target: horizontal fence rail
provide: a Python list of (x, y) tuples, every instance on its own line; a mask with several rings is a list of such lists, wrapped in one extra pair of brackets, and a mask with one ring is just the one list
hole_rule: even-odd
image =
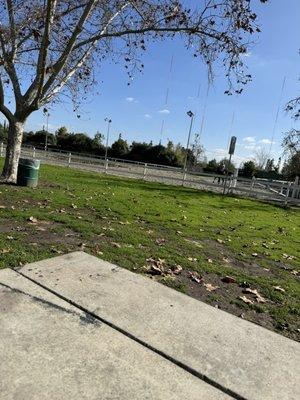
[[(186, 171), (182, 168), (168, 166), (114, 158), (107, 158), (88, 154), (76, 153), (56, 149), (46, 150), (29, 146), (22, 146), (21, 155), (23, 157), (40, 159), (44, 163), (97, 172), (114, 175), (141, 179), (154, 182), (158, 182), (175, 185), (179, 185), (226, 194), (237, 194), (268, 201), (276, 202), (284, 204), (293, 204), (300, 205), (300, 189), (299, 178), (296, 178), (295, 182), (270, 180), (254, 177), (251, 179), (237, 176), (237, 173), (231, 176), (226, 176), (222, 175), (191, 171)], [(0, 142), (0, 157), (5, 157), (5, 145)]]

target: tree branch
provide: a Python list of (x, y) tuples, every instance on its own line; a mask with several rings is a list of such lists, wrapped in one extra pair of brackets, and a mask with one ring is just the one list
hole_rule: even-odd
[(39, 55), (37, 65), (36, 75), (37, 79), (36, 78), (37, 92), (35, 98), (35, 102), (38, 103), (41, 95), (45, 77), (46, 69), (46, 61), (47, 57), (48, 49), (50, 42), (49, 38), (54, 12), (56, 6), (57, 0), (48, 0), (46, 8), (46, 16), (44, 32), (40, 47)]
[(4, 91), (3, 84), (1, 76), (0, 77), (0, 112), (2, 112), (9, 121), (12, 121), (14, 117), (10, 110), (5, 106), (4, 101)]
[(184, 27), (174, 28), (157, 28), (153, 26), (152, 27), (136, 29), (129, 29), (117, 32), (107, 33), (101, 33), (90, 38), (82, 41), (78, 43), (73, 48), (76, 49), (81, 47), (94, 41), (100, 40), (106, 38), (121, 37), (126, 35), (130, 35), (150, 33), (184, 33), (189, 34), (191, 33), (206, 36), (219, 41), (223, 38), (221, 34), (214, 34), (203, 31), (194, 27), (190, 27), (182, 28)]
[(16, 31), (14, 14), (12, 0), (6, 0), (8, 13), (10, 26), (11, 38), (12, 44), (12, 48), (11, 55), (12, 59), (14, 58), (16, 50)]
[(74, 47), (74, 45), (78, 37), (82, 30), (84, 25), (90, 14), (97, 0), (90, 0), (87, 4), (69, 40), (63, 52), (59, 58), (56, 62), (52, 67), (53, 71), (54, 71), (44, 86), (43, 91), (43, 95), (47, 92), (64, 66), (70, 54)]

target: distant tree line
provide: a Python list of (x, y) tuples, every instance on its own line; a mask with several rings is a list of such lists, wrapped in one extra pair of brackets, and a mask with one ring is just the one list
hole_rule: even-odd
[[(235, 169), (235, 165), (225, 158), (219, 161), (215, 159), (207, 161), (203, 161), (204, 150), (202, 146), (199, 142), (199, 137), (195, 134), (195, 139), (188, 151), (180, 144), (174, 144), (171, 140), (165, 145), (134, 141), (130, 144), (122, 138), (121, 133), (117, 140), (108, 147), (108, 157), (112, 158), (129, 160), (178, 167), (183, 167), (186, 157), (189, 169), (211, 173), (219, 173), (221, 165), (225, 164), (226, 172), (233, 173)], [(297, 176), (300, 176), (300, 131), (294, 131), (288, 133), (284, 136), (283, 145), (287, 158), (282, 168), (280, 168), (282, 161), (280, 157), (276, 163), (274, 159), (268, 158), (268, 154), (263, 151), (257, 152), (256, 161), (250, 160), (244, 162), (239, 171), (239, 175), (249, 178), (256, 177), (270, 179), (293, 179)], [(44, 149), (47, 141), (47, 148), (79, 153), (93, 154), (99, 156), (105, 156), (104, 134), (97, 132), (93, 138), (89, 137), (86, 133), (72, 133), (68, 131), (66, 127), (60, 127), (54, 134), (43, 130), (24, 132), (23, 143), (29, 145)], [(6, 142), (8, 127), (4, 124), (0, 124), (0, 141)]]
[[(187, 151), (181, 144), (174, 144), (171, 140), (165, 145), (134, 141), (129, 145), (127, 141), (123, 139), (121, 133), (117, 140), (108, 147), (108, 157), (112, 158), (125, 159), (149, 163), (178, 167), (183, 167), (186, 157), (189, 168), (196, 167), (200, 152), (200, 146), (197, 144), (193, 144), (192, 148)], [(105, 156), (104, 136), (99, 132), (95, 134), (94, 138), (89, 137), (86, 133), (69, 133), (66, 127), (60, 127), (54, 134), (43, 130), (24, 132), (23, 139), (23, 144), (30, 145), (40, 148), (44, 148), (60, 150), (79, 153), (92, 154), (99, 156)], [(7, 135), (7, 130), (5, 126), (0, 124), (0, 141), (6, 141)]]

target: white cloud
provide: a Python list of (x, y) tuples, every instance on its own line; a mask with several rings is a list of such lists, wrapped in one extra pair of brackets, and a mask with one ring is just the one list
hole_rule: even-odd
[(270, 140), (270, 139), (265, 138), (265, 139), (260, 140), (260, 143), (265, 144), (275, 144), (275, 142)]
[(170, 114), (170, 110), (166, 109), (162, 109), (162, 110), (157, 111), (162, 114)]
[(223, 157), (227, 156), (228, 152), (229, 151), (223, 148), (217, 148), (215, 149), (214, 150), (214, 151), (217, 157)]
[(243, 140), (244, 142), (249, 144), (254, 143), (255, 143), (256, 140), (255, 137), (251, 136), (250, 136), (243, 138)]
[(135, 100), (135, 98), (131, 97), (126, 97), (126, 101), (129, 102), (134, 102)]
[(146, 113), (145, 115), (144, 113), (144, 117), (149, 119), (152, 118), (150, 114)]
[(249, 150), (253, 150), (257, 147), (254, 145), (246, 145), (245, 144), (244, 149)]

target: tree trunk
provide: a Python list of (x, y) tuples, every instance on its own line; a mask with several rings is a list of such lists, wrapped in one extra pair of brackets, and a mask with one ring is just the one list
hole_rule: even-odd
[(24, 127), (24, 121), (20, 121), (14, 120), (9, 123), (8, 140), (7, 138), (6, 154), (4, 167), (2, 173), (2, 180), (7, 183), (16, 183), (17, 178), (18, 164), (20, 156)]

